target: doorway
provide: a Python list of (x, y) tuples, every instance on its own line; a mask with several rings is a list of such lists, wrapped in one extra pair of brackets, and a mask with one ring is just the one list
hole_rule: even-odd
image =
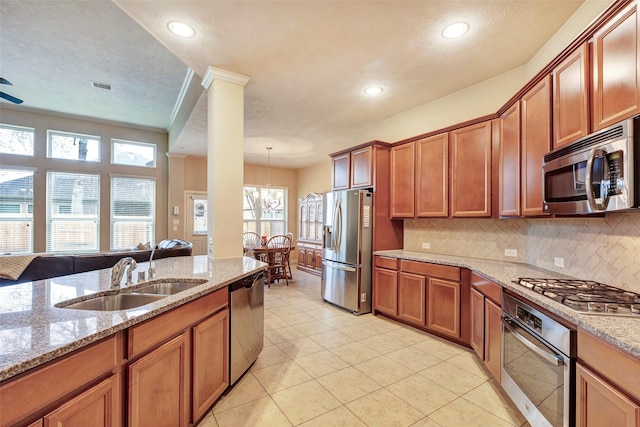
[(208, 230), (207, 225), (207, 192), (185, 192), (186, 220), (186, 238), (193, 244), (193, 255), (207, 255), (207, 235)]

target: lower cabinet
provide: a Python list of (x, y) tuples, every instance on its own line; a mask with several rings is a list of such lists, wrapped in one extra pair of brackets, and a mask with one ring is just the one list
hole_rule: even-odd
[(502, 337), (501, 286), (472, 273), (471, 278), (470, 307), (471, 314), (470, 318), (471, 326), (470, 344), (476, 353), (483, 361), (485, 365), (499, 383), (501, 379)]
[(297, 269), (317, 275), (321, 275), (322, 269), (322, 249), (319, 244), (299, 243), (298, 244), (298, 260)]
[(394, 317), (398, 317), (398, 282), (397, 259), (386, 258), (375, 256), (374, 261), (373, 286), (373, 310)]
[(398, 292), (398, 317), (410, 323), (426, 326), (426, 297), (427, 293), (426, 280), (424, 276), (408, 273), (401, 272), (399, 275)]
[(459, 339), (461, 338), (461, 327), (460, 323), (461, 319), (460, 313), (461, 305), (460, 290), (461, 292), (461, 283), (450, 281), (430, 277), (428, 280), (428, 288), (427, 309), (428, 315), (427, 328), (439, 332), (444, 335)]

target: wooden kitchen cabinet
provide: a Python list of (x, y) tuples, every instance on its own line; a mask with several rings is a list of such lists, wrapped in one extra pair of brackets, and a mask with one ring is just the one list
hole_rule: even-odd
[(426, 280), (424, 276), (410, 273), (400, 272), (398, 283), (398, 317), (410, 323), (422, 326), (426, 326), (426, 304), (425, 302), (427, 297)]
[(355, 188), (370, 187), (374, 185), (373, 180), (373, 173), (374, 169), (373, 164), (373, 146), (368, 146), (352, 151), (351, 154), (351, 178), (350, 187)]
[(374, 312), (380, 312), (394, 317), (398, 317), (398, 282), (397, 261), (394, 259), (375, 256), (374, 261), (373, 288), (373, 308)]
[(297, 269), (314, 274), (320, 275), (322, 267), (323, 209), (323, 197), (322, 193), (310, 193), (299, 199), (299, 226), (298, 241), (295, 246), (298, 251), (298, 258)]
[(412, 142), (392, 147), (390, 151), (390, 165), (391, 205), (390, 209), (392, 218), (413, 218), (415, 214), (415, 144)]
[(472, 272), (471, 276), (470, 309), (471, 334), (470, 341), (471, 346), (484, 363), (487, 368), (500, 384), (501, 378), (502, 336), (502, 316), (501, 303), (502, 287)]
[(516, 101), (500, 118), (500, 144), (499, 167), (499, 216), (520, 216), (521, 212), (520, 203), (520, 131), (520, 102)]
[(484, 360), (484, 348), (485, 326), (485, 299), (484, 295), (472, 287), (470, 291), (470, 306), (471, 314), (470, 319), (471, 323), (470, 332), (470, 344), (472, 348), (480, 358), (482, 360)]
[(460, 295), (461, 284), (458, 282), (433, 278), (429, 277), (428, 282), (427, 315), (427, 328), (453, 338), (460, 339), (461, 335), (460, 315), (461, 299)]
[(584, 43), (558, 65), (554, 69), (552, 73), (553, 101), (553, 148), (555, 149), (572, 142), (589, 134), (589, 109), (588, 98), (590, 82), (589, 73), (588, 43)]
[(104, 427), (120, 427), (122, 424), (120, 417), (121, 413), (120, 408), (120, 386), (119, 375), (115, 374), (95, 386), (75, 397), (44, 417), (44, 425), (49, 426), (66, 427), (81, 426)]
[(592, 39), (592, 114), (593, 132), (602, 129), (640, 112), (640, 90), (639, 29), (640, 24), (638, 15), (636, 2), (632, 2), (629, 6), (623, 9), (596, 32)]
[(491, 217), (491, 159), (492, 137), (492, 121), (488, 121), (450, 131), (451, 172), (451, 217)]
[(547, 76), (524, 95), (521, 100), (521, 148), (522, 152), (521, 175), (521, 214), (525, 216), (538, 216), (543, 214), (542, 168), (543, 156), (551, 150), (551, 77)]
[(159, 347), (129, 366), (129, 393), (128, 402), (130, 427), (159, 426), (173, 427), (189, 425), (189, 405), (190, 349), (189, 332), (184, 332)]
[(485, 343), (484, 362), (499, 384), (501, 381), (502, 339), (502, 311), (501, 306), (486, 298), (485, 301)]
[(415, 217), (447, 217), (449, 213), (449, 136), (447, 132), (434, 136), (415, 141)]

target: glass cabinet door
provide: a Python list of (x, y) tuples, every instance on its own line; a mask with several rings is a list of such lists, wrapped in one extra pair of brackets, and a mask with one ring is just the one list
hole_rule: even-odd
[(317, 202), (317, 211), (316, 232), (316, 240), (322, 240), (323, 236), (322, 237), (323, 220), (324, 222), (323, 213), (323, 203), (324, 202), (321, 201)]
[(307, 209), (307, 205), (303, 203), (300, 207), (300, 223), (299, 238), (302, 239), (307, 239), (308, 222)]
[(315, 240), (317, 239), (316, 234), (316, 226), (315, 228), (316, 220), (316, 207), (314, 203), (309, 203), (308, 207), (309, 219), (309, 231), (308, 238), (311, 240)]

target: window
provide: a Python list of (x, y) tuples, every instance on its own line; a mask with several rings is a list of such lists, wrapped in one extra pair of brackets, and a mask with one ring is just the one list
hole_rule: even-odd
[(261, 235), (272, 236), (278, 234), (284, 234), (288, 231), (287, 220), (287, 189), (283, 188), (265, 187), (254, 186), (250, 187), (244, 187), (243, 208), (243, 232), (252, 231)]
[(116, 164), (147, 167), (156, 168), (156, 146), (153, 144), (112, 139), (112, 154), (111, 163)]
[(81, 135), (48, 130), (47, 135), (48, 144), (47, 145), (47, 157), (50, 158), (87, 161), (96, 162), (100, 162), (100, 138), (96, 136)]
[(0, 168), (0, 253), (26, 253), (33, 252), (33, 181), (34, 171), (23, 169), (10, 169)]
[(35, 130), (31, 128), (22, 127), (0, 124), (0, 153), (21, 155), (34, 156), (34, 150)]
[(91, 252), (99, 250), (99, 175), (48, 171), (47, 176), (47, 252)]
[(155, 203), (156, 197), (155, 180), (145, 178), (119, 177), (113, 176), (111, 180), (111, 250), (130, 249), (141, 243), (154, 242), (155, 234)]

